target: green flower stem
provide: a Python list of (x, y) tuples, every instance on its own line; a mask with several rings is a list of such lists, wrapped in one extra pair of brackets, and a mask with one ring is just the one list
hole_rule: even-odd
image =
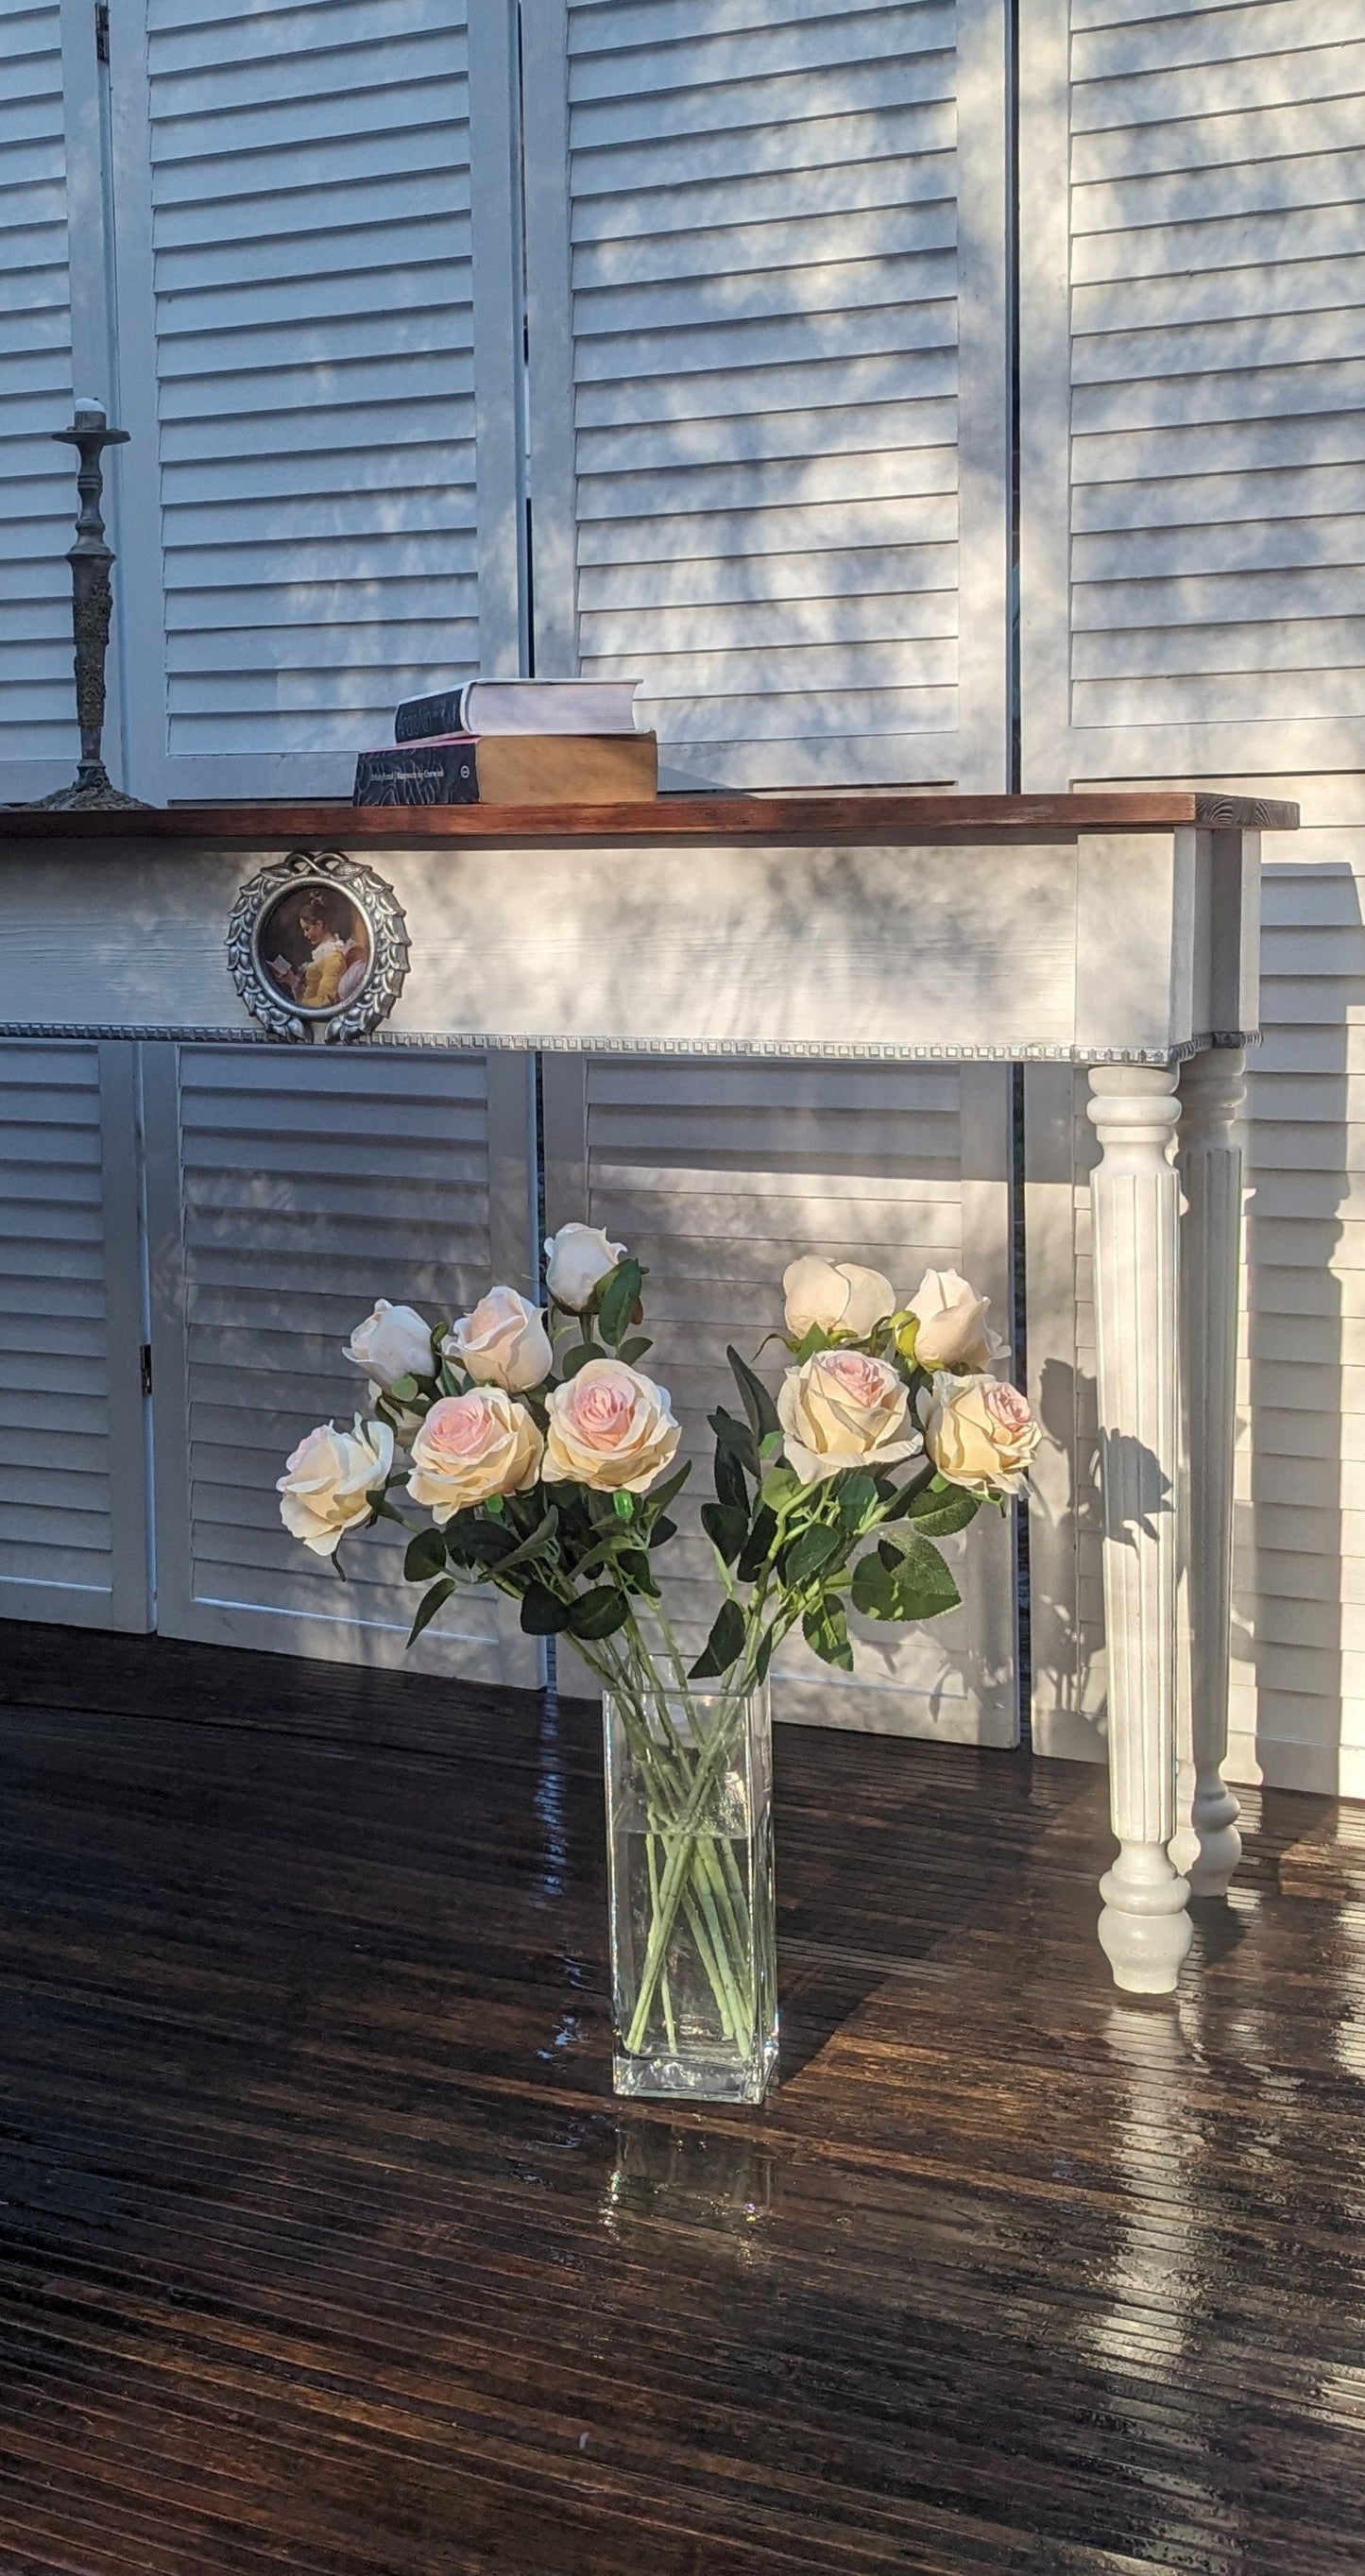
[[(669, 1978), (666, 1969), (661, 1981), (661, 1998), (669, 2049), (676, 2054), (677, 2042)], [(657, 1837), (652, 1833), (647, 1838), (646, 1853), (651, 1895), (651, 1912), (657, 1913), (658, 1900)]]
[(697, 1823), (714, 1785), (721, 1761), (730, 1749), (729, 1730), (719, 1725), (697, 1760), (684, 1808), (675, 1818), (670, 1839), (672, 1843), (661, 1884), (659, 1906), (648, 1941), (636, 2010), (626, 2044), (630, 2050), (640, 2049), (669, 1940), (684, 1891), (686, 1874), (694, 1862)]

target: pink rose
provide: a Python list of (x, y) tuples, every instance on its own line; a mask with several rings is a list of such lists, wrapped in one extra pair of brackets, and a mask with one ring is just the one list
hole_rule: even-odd
[(615, 1359), (591, 1360), (549, 1397), (545, 1481), (572, 1481), (605, 1491), (646, 1492), (672, 1460), (681, 1436), (667, 1392), (637, 1370)]
[(787, 1370), (777, 1401), (787, 1459), (804, 1482), (817, 1482), (853, 1468), (874, 1468), (899, 1462), (920, 1451), (924, 1442), (907, 1418), (908, 1390), (896, 1371), (883, 1361), (849, 1348), (819, 1352), (798, 1367)]
[(457, 1396), (442, 1398), (431, 1407), (413, 1440), (408, 1490), (414, 1501), (431, 1509), (437, 1526), (492, 1496), (521, 1492), (536, 1483), (544, 1443), (530, 1411), (501, 1388), (477, 1387)]

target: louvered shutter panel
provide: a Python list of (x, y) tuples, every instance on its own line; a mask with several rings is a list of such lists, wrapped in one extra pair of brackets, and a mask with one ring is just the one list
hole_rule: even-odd
[[(750, 1356), (782, 1325), (781, 1273), (791, 1260), (812, 1249), (880, 1268), (907, 1297), (928, 1267), (962, 1267), (1008, 1313), (1008, 1090), (998, 1068), (856, 1067), (549, 1056), (543, 1066), (547, 1209), (552, 1226), (584, 1214), (647, 1264), (647, 1322), (655, 1347), (640, 1364), (668, 1388), (695, 1468), (676, 1510), (681, 1532), (661, 1561), (681, 1636), (698, 1648), (720, 1599), (718, 1574), (696, 1512), (711, 1493), (709, 1411), (739, 1405), (725, 1346)], [(965, 1606), (948, 1618), (907, 1632), (860, 1621), (856, 1675), (823, 1667), (799, 1640), (784, 1647), (774, 1666), (775, 1713), (791, 1719), (964, 1742), (1012, 1743), (1016, 1735), (1010, 1528), (991, 1513), (946, 1548), (956, 1563)], [(561, 1654), (561, 1687), (594, 1688), (585, 1668)], [(761, 1351), (758, 1364), (775, 1386), (786, 1356), (780, 1345)]]
[(142, 1314), (132, 1047), (109, 1044), (0, 1044), (0, 1615), (139, 1631), (148, 1625), (141, 1346)]
[[(1264, 838), (1262, 1047), (1252, 1053), (1247, 1106), (1248, 1262), (1236, 1535), (1231, 1777), (1365, 1795), (1365, 1670), (1357, 1595), (1365, 1599), (1364, 1394), (1354, 1364), (1365, 1240), (1352, 1013), (1365, 994), (1361, 880), (1365, 867), (1365, 621), (1360, 617), (1361, 461), (1365, 451), (1365, 133), (1359, 15), (1330, 3), (1306, 16), (1279, 0), (1216, 10), (1171, 6), (1136, 20), (1111, 0), (1027, 0), (1022, 13), (1023, 723), (1025, 786), (1203, 782), (1298, 799), (1305, 828)], [(1080, 1086), (1064, 1073), (1029, 1072), (1029, 1345), (1036, 1392), (1060, 1445), (1042, 1464), (1032, 1530), (1035, 1739), (1045, 1750), (1100, 1750), (1105, 1685), (1094, 1495), (1094, 1388), (1086, 1182), (1094, 1149)], [(1070, 158), (1071, 229), (1055, 176)]]
[(72, 678), (71, 588), (64, 553), (72, 538), (75, 500), (72, 452), (53, 443), (51, 433), (72, 421), (74, 372), (61, 10), (56, 1), (0, 0), (0, 800), (20, 801), (69, 783), (78, 753)]
[(119, 312), (128, 449), (125, 583), (139, 666), (132, 706), (137, 787), (151, 798), (348, 792), (358, 746), (390, 739), (396, 699), (476, 672), (519, 668), (516, 354), (519, 346), (510, 34), (505, 10), (482, 8), (472, 45), (460, 0), (304, 0), (297, 5), (208, 7), (191, 0), (112, 0)]
[(529, 1183), (530, 1073), (526, 1057), (198, 1046), (145, 1048), (153, 1251), (158, 1624), (163, 1632), (209, 1640), (535, 1686), (541, 1656), (497, 1595), (455, 1599), (407, 1659), (404, 1644), (419, 1595), (401, 1583), (403, 1533), (383, 1525), (347, 1546), (345, 1583), (281, 1527), (275, 1485), (289, 1450), (320, 1420), (347, 1426), (366, 1401), (366, 1379), (340, 1356), (343, 1340), (380, 1294), (437, 1318), (462, 1312), (497, 1276), (525, 1287), (533, 1238)]
[(665, 783), (746, 787), (945, 782), (1004, 787), (1005, 586), (1008, 509), (1004, 255), (1005, 17), (996, 0), (815, 0), (807, 8), (748, 0), (719, 13), (701, 0), (540, 0), (527, 14), (528, 240), (538, 667), (643, 677), (640, 720), (658, 728)]
[(1136, 17), (1117, 0), (1069, 0), (1044, 0), (1025, 0), (1021, 15), (1023, 728), (1027, 783), (1353, 769), (1365, 745), (1365, 619), (1360, 612), (1365, 329), (1364, 35), (1350, 0), (1322, 0), (1308, 18), (1288, 0), (1207, 9), (1173, 4)]

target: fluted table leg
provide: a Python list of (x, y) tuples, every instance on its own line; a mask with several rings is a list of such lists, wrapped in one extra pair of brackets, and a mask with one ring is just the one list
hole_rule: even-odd
[(1089, 1113), (1104, 1152), (1091, 1180), (1107, 1647), (1111, 1819), (1121, 1850), (1101, 1882), (1100, 1938), (1120, 1988), (1136, 1992), (1170, 1992), (1191, 1941), (1187, 1886), (1166, 1852), (1174, 1822), (1178, 1539), (1177, 1494), (1180, 1450), (1179, 1183), (1168, 1150), (1180, 1113), (1173, 1069), (1117, 1065), (1092, 1069)]
[(1216, 1048), (1192, 1058), (1181, 1071), (1180, 1167), (1186, 1199), (1180, 1234), (1187, 1450), (1185, 1555), (1188, 1586), (1190, 1747), (1194, 1776), (1191, 1822), (1198, 1849), (1187, 1870), (1191, 1890), (1200, 1895), (1223, 1895), (1241, 1856), (1237, 1800), (1220, 1775), (1228, 1740), (1238, 1288), (1243, 1160), (1233, 1126), (1244, 1095), (1244, 1050)]

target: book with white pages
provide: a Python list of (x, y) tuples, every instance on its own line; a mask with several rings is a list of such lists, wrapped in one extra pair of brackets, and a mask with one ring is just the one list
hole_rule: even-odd
[(634, 704), (639, 681), (568, 678), (497, 678), (468, 681), (454, 688), (403, 701), (395, 714), (394, 739), (399, 743), (459, 733), (483, 736), (546, 735), (628, 735), (635, 732)]

